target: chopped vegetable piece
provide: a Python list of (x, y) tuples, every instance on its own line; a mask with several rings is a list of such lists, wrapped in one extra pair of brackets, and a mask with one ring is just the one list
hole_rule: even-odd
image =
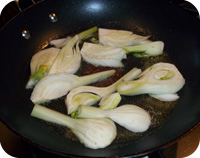
[(100, 99), (101, 98), (97, 95), (96, 95), (89, 93), (80, 93), (76, 95), (72, 98), (72, 102), (74, 106), (78, 108), (79, 105), (88, 105), (88, 106), (96, 104)]
[(109, 118), (120, 125), (133, 132), (142, 132), (146, 131), (149, 127), (151, 123), (151, 118), (149, 114), (146, 111), (139, 107), (135, 105), (127, 104), (128, 105), (123, 105), (114, 109), (108, 110), (102, 110), (98, 108), (89, 106), (85, 106), (81, 105), (78, 110), (78, 118), (101, 118), (105, 117)]
[(72, 37), (68, 36), (69, 37), (58, 39), (57, 39), (50, 41), (50, 45), (52, 45), (58, 48), (62, 48), (64, 46), (70, 41)]
[(122, 95), (126, 95), (130, 96), (142, 94), (155, 94), (159, 95), (164, 94), (170, 94), (175, 93), (181, 89), (184, 86), (185, 82), (184, 78), (175, 66), (175, 65), (167, 63), (157, 63), (147, 69), (142, 73), (141, 72), (140, 77), (138, 80), (132, 81), (128, 81), (118, 84), (117, 89), (118, 93)]
[(73, 133), (77, 136), (81, 143), (83, 143), (86, 147), (94, 149), (104, 148), (111, 144), (112, 142), (115, 138), (117, 133), (115, 124), (110, 120), (105, 118), (89, 119), (74, 119), (68, 116), (53, 110), (47, 108), (36, 104), (33, 109), (31, 115), (32, 116), (45, 121), (58, 124), (59, 125), (65, 126), (71, 129)]
[(72, 89), (79, 86), (85, 85), (96, 82), (99, 80), (105, 79), (106, 78), (114, 74), (116, 72), (113, 70), (109, 70), (107, 71), (101, 72), (85, 76), (79, 77), (75, 75), (64, 73), (58, 73), (50, 75), (47, 76), (41, 79), (35, 87), (32, 93), (31, 98), (32, 102), (35, 103), (41, 103), (54, 99), (59, 98), (65, 95)]
[(68, 114), (70, 114), (76, 111), (77, 110), (77, 106), (74, 106), (72, 100), (72, 98), (76, 95), (80, 93), (87, 92), (96, 94), (102, 98), (103, 97), (107, 95), (115, 92), (116, 90), (117, 85), (123, 81), (126, 81), (131, 80), (137, 77), (141, 72), (141, 70), (136, 68), (134, 68), (125, 75), (113, 84), (107, 87), (100, 87), (86, 86), (82, 86), (75, 88), (74, 89), (70, 91), (65, 100), (65, 102)]
[[(164, 47), (164, 43), (161, 41), (155, 41), (157, 42), (152, 42), (144, 44), (134, 46), (122, 47), (124, 49), (128, 52), (126, 53), (134, 52), (134, 54), (137, 53), (136, 55), (139, 56), (137, 55), (142, 55), (139, 57), (155, 56), (161, 55), (163, 52)], [(143, 52), (139, 54), (138, 53), (138, 52)]]
[(142, 36), (135, 34), (132, 33), (134, 32), (122, 30), (118, 30), (106, 29), (100, 28), (98, 29), (99, 33), (99, 43), (105, 45), (105, 46), (120, 47), (128, 46), (137, 45), (141, 43), (149, 38), (149, 36)]
[(172, 93), (174, 94), (149, 94), (150, 96), (161, 101), (169, 102), (173, 101), (177, 101), (175, 100), (179, 99), (179, 97), (177, 93)]
[(31, 60), (30, 66), (31, 70), (31, 75), (28, 82), (26, 86), (26, 89), (28, 89), (32, 88), (37, 84), (40, 79), (47, 75), (56, 58), (60, 51), (60, 49), (56, 48), (47, 48), (49, 49), (45, 49), (41, 51), (40, 51), (33, 56)]
[(84, 42), (83, 46), (81, 50), (81, 54), (84, 59), (89, 63), (96, 66), (118, 67), (122, 67), (123, 65), (121, 61), (123, 60), (121, 59), (126, 59), (126, 51), (121, 48), (117, 48), (108, 46), (102, 46), (104, 45), (90, 43)]
[[(60, 72), (65, 72), (73, 74), (76, 73), (80, 66), (81, 62), (81, 57), (79, 47), (77, 43), (79, 43), (79, 41), (91, 34), (97, 31), (97, 27), (94, 27), (90, 29), (76, 35), (62, 48), (54, 63), (49, 72), (49, 74), (52, 74)], [(74, 47), (76, 44), (76, 49), (74, 49)]]
[(103, 97), (102, 98), (99, 104), (100, 108), (100, 109), (105, 110), (113, 109), (117, 107), (121, 100), (121, 97), (119, 93), (111, 93), (113, 94), (109, 94)]

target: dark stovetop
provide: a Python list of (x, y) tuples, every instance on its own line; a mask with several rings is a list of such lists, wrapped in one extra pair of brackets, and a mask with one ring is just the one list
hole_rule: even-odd
[[(0, 142), (5, 151), (9, 154), (15, 157), (20, 158), (42, 158), (46, 157), (51, 158), (62, 158), (61, 156), (57, 156), (46, 152), (39, 149), (29, 144), (20, 137), (15, 134), (10, 130), (1, 122), (0, 123)], [(149, 155), (144, 157), (145, 158), (182, 158), (187, 156), (193, 153), (196, 149), (199, 143), (200, 137), (200, 125), (198, 125), (185, 135), (181, 138), (174, 144), (163, 149), (155, 152)], [(9, 21), (12, 17), (20, 12), (17, 7), (15, 3), (16, 2), (10, 2), (5, 8), (2, 12), (3, 17), (2, 15), (0, 18), (0, 28), (5, 25), (7, 21)], [(172, 2), (177, 4), (185, 9), (193, 15), (199, 18), (198, 12), (196, 10), (192, 5), (188, 3), (183, 0), (169, 0)], [(40, 0), (35, 0), (35, 2), (39, 1)]]

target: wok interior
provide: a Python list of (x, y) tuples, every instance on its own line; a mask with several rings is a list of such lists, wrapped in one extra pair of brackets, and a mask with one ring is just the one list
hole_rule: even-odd
[[(1, 31), (2, 38), (0, 44), (4, 41), (2, 57), (6, 60), (1, 66), (5, 75), (2, 79), (2, 83), (10, 83), (1, 85), (4, 90), (4, 97), (1, 97), (2, 102), (1, 111), (1, 119), (14, 131), (19, 134), (32, 143), (51, 152), (55, 152), (59, 154), (85, 156), (115, 156), (138, 155), (147, 153), (152, 151), (156, 148), (165, 144), (178, 137), (187, 131), (199, 121), (200, 110), (197, 108), (200, 101), (199, 98), (200, 91), (195, 87), (199, 86), (199, 65), (200, 61), (199, 56), (200, 47), (198, 44), (200, 32), (196, 30), (193, 19), (183, 12), (175, 7), (165, 2), (156, 1), (153, 3), (146, 0), (138, 2), (134, 1), (117, 1), (113, 2), (107, 1), (77, 1), (77, 2), (61, 0), (55, 3), (50, 0), (41, 3), (23, 12)], [(104, 149), (92, 150), (85, 147), (80, 143), (68, 129), (43, 122), (30, 116), (33, 105), (29, 99), (32, 91), (25, 90), (25, 85), (28, 79), (29, 73), (29, 65), (32, 55), (42, 48), (49, 40), (67, 35), (78, 33), (95, 25), (99, 27), (129, 30), (142, 35), (151, 35), (151, 40), (162, 40), (165, 44), (165, 54), (159, 57), (144, 59), (139, 59), (129, 56), (129, 60), (125, 62), (125, 68), (122, 73), (126, 72), (133, 67), (136, 67), (144, 69), (159, 61), (174, 63), (183, 75), (186, 80), (186, 84), (183, 89), (179, 92), (180, 98), (177, 103), (175, 102), (167, 103), (156, 100), (146, 95), (131, 97), (123, 97), (121, 104), (132, 103), (140, 106), (149, 111), (154, 122), (149, 130), (142, 134), (136, 134), (128, 131), (123, 128), (118, 126), (118, 135), (116, 140), (108, 147)], [(53, 101), (46, 106), (64, 113), (66, 112), (63, 100), (64, 98)], [(29, 29), (32, 37), (28, 40), (23, 39), (20, 34), (23, 29)], [(58, 17), (58, 23), (51, 23), (47, 17), (51, 12), (55, 12)], [(174, 11), (178, 17), (184, 16), (187, 20), (187, 23), (179, 18), (173, 16)], [(7, 32), (10, 32), (11, 38), (7, 39)], [(13, 47), (8, 46), (12, 41)], [(15, 65), (15, 69), (13, 71), (13, 65)]]

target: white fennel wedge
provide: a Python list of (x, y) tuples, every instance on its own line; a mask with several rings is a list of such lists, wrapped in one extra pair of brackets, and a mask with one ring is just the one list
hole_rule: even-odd
[(103, 117), (109, 118), (118, 124), (133, 132), (142, 132), (146, 131), (149, 127), (151, 123), (151, 118), (148, 112), (137, 106), (136, 105), (126, 104), (127, 105), (122, 105), (114, 109), (108, 110), (102, 110), (96, 107), (87, 106), (85, 105), (81, 105), (78, 110), (77, 117), (80, 118), (105, 118)]
[(74, 119), (68, 116), (58, 112), (36, 104), (33, 109), (31, 115), (32, 116), (42, 120), (60, 125), (65, 126), (71, 129), (73, 133), (77, 136), (81, 143), (82, 143), (87, 147), (93, 149), (105, 148), (106, 147), (112, 143), (112, 142), (115, 138), (117, 133), (116, 131), (116, 127), (114, 123), (114, 122), (109, 119), (104, 118), (90, 119)]
[(175, 93), (181, 89), (184, 85), (185, 84), (185, 80), (182, 75), (178, 70), (175, 65), (168, 63), (158, 63), (148, 68), (142, 73), (141, 74), (139, 79), (132, 81), (127, 81), (120, 83), (117, 87), (117, 91), (122, 95), (126, 95), (131, 96), (143, 94), (154, 94), (158, 95), (165, 94), (171, 94)]
[(77, 87), (90, 84), (106, 78), (112, 76), (115, 72), (115, 70), (107, 70), (109, 71), (105, 71), (88, 75), (79, 77), (75, 75), (66, 73), (58, 73), (46, 76), (40, 80), (33, 90), (32, 94), (31, 95), (31, 99), (33, 103), (41, 103), (55, 99), (59, 98), (65, 95), (72, 89), (76, 87)]

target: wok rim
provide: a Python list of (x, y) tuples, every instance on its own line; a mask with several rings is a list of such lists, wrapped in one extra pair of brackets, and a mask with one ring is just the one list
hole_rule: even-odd
[[(154, 152), (165, 149), (165, 148), (169, 147), (174, 144), (176, 143), (187, 135), (189, 134), (200, 126), (200, 121), (198, 122), (184, 133), (168, 142), (168, 143), (163, 144), (154, 148), (147, 150), (143, 152), (134, 153), (132, 154), (122, 155), (118, 156), (119, 155), (112, 156), (108, 156), (109, 158), (113, 158), (117, 156), (117, 157), (126, 157), (133, 156), (137, 158), (137, 157), (146, 156), (153, 153)], [(80, 157), (84, 158), (86, 157), (93, 158), (102, 157), (106, 157), (104, 156), (87, 156), (75, 155), (62, 152), (57, 151), (43, 146), (38, 143), (34, 142), (31, 140), (27, 138), (19, 133), (14, 129), (7, 124), (0, 118), (0, 121), (11, 131), (17, 136), (21, 139), (23, 140), (29, 144), (46, 152), (60, 156), (69, 157)]]

